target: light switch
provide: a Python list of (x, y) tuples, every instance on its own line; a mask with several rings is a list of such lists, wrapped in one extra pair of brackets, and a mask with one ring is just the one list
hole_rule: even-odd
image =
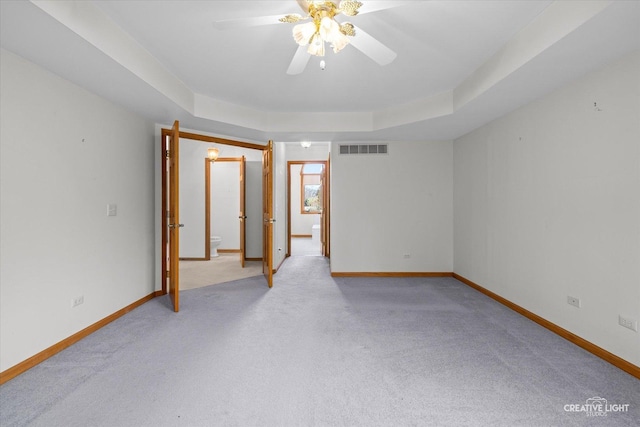
[(107, 216), (116, 216), (117, 214), (117, 205), (115, 204), (108, 204), (107, 207)]

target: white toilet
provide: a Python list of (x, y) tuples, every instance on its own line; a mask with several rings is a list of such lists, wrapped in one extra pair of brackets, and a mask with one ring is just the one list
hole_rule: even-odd
[(219, 255), (217, 251), (217, 247), (220, 245), (222, 238), (218, 236), (210, 236), (210, 257), (218, 257)]

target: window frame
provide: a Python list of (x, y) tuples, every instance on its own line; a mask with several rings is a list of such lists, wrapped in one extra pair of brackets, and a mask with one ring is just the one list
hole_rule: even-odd
[[(322, 214), (322, 209), (320, 197), (320, 193), (322, 190), (321, 174), (313, 173), (304, 173), (304, 167), (302, 167), (300, 171), (300, 213), (305, 215)], [(318, 185), (318, 200), (317, 209), (310, 211), (305, 210), (306, 205), (305, 204), (306, 199), (305, 196), (305, 185)], [(313, 182), (309, 183), (305, 183), (305, 177), (313, 178)]]

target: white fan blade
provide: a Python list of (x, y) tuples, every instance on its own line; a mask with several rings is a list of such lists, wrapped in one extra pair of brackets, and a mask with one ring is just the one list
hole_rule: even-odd
[(298, 46), (293, 58), (287, 70), (287, 74), (294, 75), (302, 73), (306, 67), (311, 55), (307, 51), (307, 46)]
[(297, 0), (297, 2), (303, 11), (305, 15), (306, 16), (309, 12), (309, 2), (306, 0)]
[(232, 19), (228, 20), (214, 21), (213, 26), (218, 29), (223, 30), (231, 29), (236, 28), (242, 28), (260, 26), (276, 24), (280, 24), (279, 19), (283, 17), (283, 15), (273, 15), (269, 16), (266, 16), (247, 18)]
[(374, 12), (381, 10), (393, 8), (407, 5), (412, 3), (412, 1), (362, 1), (363, 5), (359, 9), (359, 14), (364, 14)]
[(363, 30), (359, 27), (355, 27), (356, 35), (349, 39), (351, 45), (369, 57), (380, 65), (386, 65), (392, 62), (396, 58), (397, 54), (389, 48)]

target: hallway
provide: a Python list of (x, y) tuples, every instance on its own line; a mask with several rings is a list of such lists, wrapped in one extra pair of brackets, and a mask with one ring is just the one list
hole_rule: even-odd
[(322, 252), (321, 243), (312, 238), (306, 237), (291, 237), (291, 256), (322, 256)]

